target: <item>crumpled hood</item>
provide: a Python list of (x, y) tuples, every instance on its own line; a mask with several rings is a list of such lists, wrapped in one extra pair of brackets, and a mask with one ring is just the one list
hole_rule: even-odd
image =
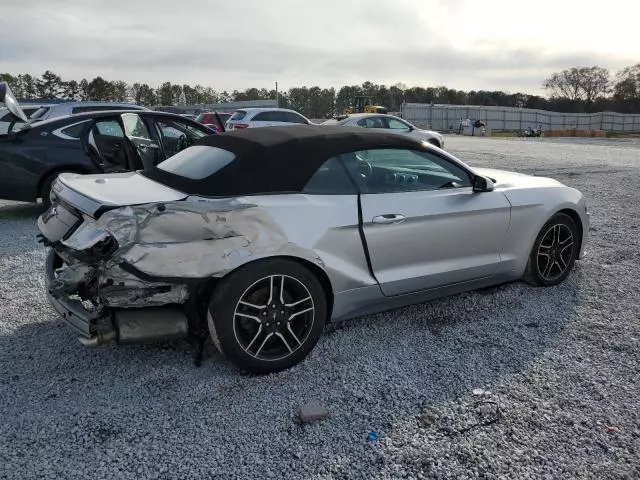
[(509, 171), (485, 168), (474, 168), (473, 170), (480, 175), (493, 179), (496, 188), (526, 188), (550, 186), (562, 186), (563, 184), (556, 180), (546, 177), (540, 177)]

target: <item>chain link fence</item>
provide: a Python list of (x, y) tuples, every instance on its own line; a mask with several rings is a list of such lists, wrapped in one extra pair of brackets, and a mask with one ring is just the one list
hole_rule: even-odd
[(402, 106), (402, 117), (419, 127), (443, 131), (459, 129), (461, 120), (482, 120), (490, 130), (504, 130), (509, 131), (524, 130), (530, 127), (535, 128), (541, 124), (543, 130), (569, 129), (600, 130), (615, 132), (640, 132), (640, 114), (623, 114), (612, 112), (604, 112), (587, 114), (563, 113), (541, 110), (507, 107), (446, 105), (438, 105), (407, 103)]

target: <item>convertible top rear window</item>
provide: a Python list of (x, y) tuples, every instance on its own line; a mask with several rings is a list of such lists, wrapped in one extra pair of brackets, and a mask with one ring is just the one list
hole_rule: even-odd
[(165, 160), (158, 165), (158, 168), (167, 172), (186, 178), (196, 180), (202, 179), (211, 175), (223, 168), (235, 159), (235, 154), (227, 150), (215, 147), (197, 145), (183, 150)]

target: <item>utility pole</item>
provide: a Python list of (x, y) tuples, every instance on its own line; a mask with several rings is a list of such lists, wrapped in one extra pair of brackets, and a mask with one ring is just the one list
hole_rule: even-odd
[(275, 84), (276, 100), (276, 107), (279, 108), (279, 100), (278, 87), (278, 83), (276, 80)]

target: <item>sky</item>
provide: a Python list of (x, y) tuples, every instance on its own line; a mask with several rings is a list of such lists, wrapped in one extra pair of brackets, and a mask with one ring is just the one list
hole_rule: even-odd
[(280, 89), (301, 86), (337, 87), (369, 81), (390, 85), (401, 82), (409, 86), (439, 86), (467, 90), (496, 90), (542, 94), (541, 84), (550, 73), (575, 66), (601, 65), (614, 71), (640, 62), (640, 43), (635, 34), (640, 16), (640, 3), (632, 0), (610, 0), (604, 2), (589, 0), (318, 0), (126, 0), (22, 0), (4, 4), (0, 10), (0, 72), (40, 74), (51, 69), (65, 80), (97, 77), (159, 86), (162, 82), (197, 84), (229, 91), (252, 87), (272, 89), (277, 80)]

